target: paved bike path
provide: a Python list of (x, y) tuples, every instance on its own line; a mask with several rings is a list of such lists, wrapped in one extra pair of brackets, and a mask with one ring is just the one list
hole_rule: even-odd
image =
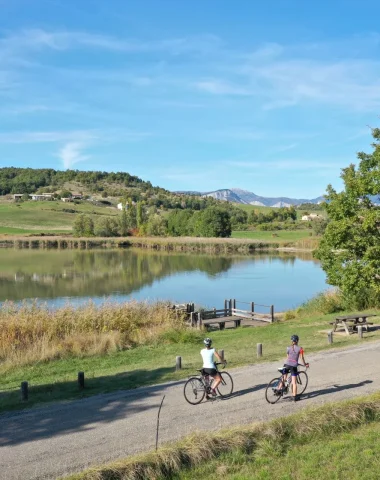
[(89, 466), (124, 457), (134, 453), (154, 448), (155, 440), (157, 411), (163, 395), (166, 395), (160, 419), (160, 443), (182, 437), (196, 430), (215, 430), (223, 427), (270, 419), (290, 414), (308, 406), (365, 395), (380, 389), (380, 342), (370, 342), (350, 349), (328, 351), (306, 356), (312, 367), (308, 370), (309, 384), (302, 401), (295, 403), (286, 398), (273, 405), (268, 404), (264, 397), (265, 386), (275, 375), (279, 362), (262, 364), (236, 369), (229, 369), (235, 384), (234, 393), (230, 399), (203, 403), (196, 406), (189, 405), (183, 398), (183, 381), (146, 387), (131, 391), (123, 391), (16, 413), (0, 415), (0, 480), (39, 479), (55, 479), (71, 472), (79, 471)]

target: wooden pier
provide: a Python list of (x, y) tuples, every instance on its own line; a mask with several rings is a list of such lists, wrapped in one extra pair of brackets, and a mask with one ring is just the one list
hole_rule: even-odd
[[(236, 328), (242, 325), (242, 320), (246, 324), (269, 323), (274, 323), (274, 305), (265, 305), (252, 302), (247, 302), (237, 301), (236, 299), (224, 300), (224, 308), (220, 309), (215, 308), (207, 311), (201, 310), (196, 312), (194, 308), (194, 304), (186, 304), (179, 306), (182, 311), (188, 313), (189, 322), (192, 327), (209, 329), (212, 325), (219, 326), (220, 330), (223, 330), (227, 324), (231, 324)], [(254, 309), (260, 307), (268, 309), (268, 312), (261, 313)], [(249, 305), (249, 308), (237, 308), (237, 304)]]

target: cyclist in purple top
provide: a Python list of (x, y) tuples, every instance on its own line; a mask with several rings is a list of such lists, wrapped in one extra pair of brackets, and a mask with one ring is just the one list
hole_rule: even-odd
[(310, 365), (306, 362), (304, 356), (304, 351), (302, 347), (298, 346), (299, 339), (298, 335), (291, 335), (292, 346), (287, 347), (287, 359), (284, 365), (283, 376), (278, 388), (279, 392), (283, 387), (288, 373), (291, 373), (292, 379), (292, 384), (293, 400), (296, 401), (298, 400), (297, 393), (297, 382), (299, 358), (300, 356), (302, 360), (305, 367)]

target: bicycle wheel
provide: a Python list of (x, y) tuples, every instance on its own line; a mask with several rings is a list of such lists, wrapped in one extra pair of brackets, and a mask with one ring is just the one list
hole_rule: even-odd
[(302, 371), (301, 370), (298, 374), (297, 379), (297, 394), (300, 395), (306, 390), (308, 383), (308, 376), (306, 372)]
[(274, 404), (279, 401), (282, 395), (281, 393), (277, 393), (276, 391), (281, 381), (282, 377), (278, 377), (280, 378), (275, 378), (270, 381), (267, 386), (265, 393), (265, 397), (268, 403)]
[(203, 383), (199, 377), (192, 377), (184, 384), (184, 396), (187, 402), (193, 405), (199, 404), (203, 399), (205, 395), (205, 388)]
[(233, 382), (232, 378), (230, 374), (226, 372), (220, 372), (221, 378), (222, 376), (222, 380), (221, 382), (217, 388), (218, 392), (219, 393), (221, 397), (226, 397), (230, 395), (232, 393), (233, 389)]

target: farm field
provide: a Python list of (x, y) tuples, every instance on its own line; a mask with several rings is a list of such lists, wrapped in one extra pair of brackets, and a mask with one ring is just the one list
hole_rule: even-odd
[(0, 234), (14, 234), (35, 233), (40, 231), (46, 233), (56, 233), (71, 232), (73, 222), (77, 213), (83, 213), (90, 214), (93, 218), (97, 215), (118, 215), (118, 210), (113, 207), (101, 207), (95, 206), (87, 202), (79, 204), (69, 203), (65, 203), (61, 201), (30, 201), (21, 203), (0, 203)]
[[(234, 204), (239, 208), (240, 208), (245, 211), (249, 214), (252, 211), (256, 211), (256, 212), (265, 214), (268, 213), (273, 210), (277, 210), (272, 207), (262, 206), (249, 205), (245, 204)], [(312, 210), (309, 211), (306, 209), (297, 210), (299, 209), (296, 210), (297, 214), (297, 219), (300, 220), (304, 212), (304, 211), (308, 211), (308, 213), (314, 213), (324, 217), (326, 217), (326, 213), (325, 210), (319, 209), (321, 210)]]
[(279, 231), (277, 230), (275, 231), (233, 231), (231, 236), (233, 238), (248, 239), (264, 241), (279, 242), (294, 242), (302, 239), (309, 238), (311, 230), (299, 230), (291, 231), (283, 230)]

